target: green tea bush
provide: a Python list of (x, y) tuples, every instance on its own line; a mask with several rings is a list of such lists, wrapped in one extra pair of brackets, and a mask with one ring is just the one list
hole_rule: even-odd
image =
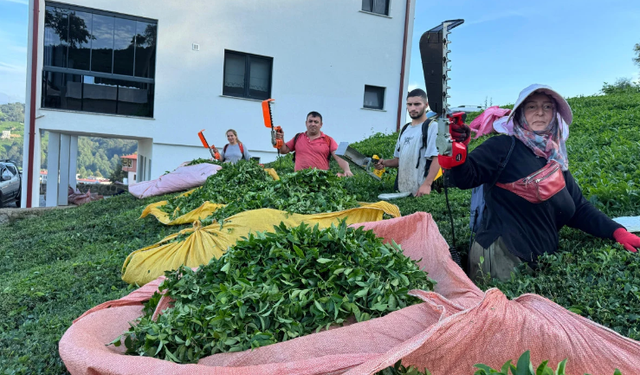
[[(24, 219), (0, 226), (0, 273), (0, 317), (0, 374), (64, 374), (66, 370), (59, 356), (57, 343), (74, 319), (97, 304), (124, 296), (133, 290), (119, 278), (122, 264), (128, 253), (158, 241), (183, 228), (165, 226), (154, 220), (137, 220), (143, 208), (151, 203), (172, 198), (168, 196), (139, 200), (127, 194), (70, 209), (48, 211), (36, 217)], [(543, 268), (532, 274), (523, 272), (507, 283), (484, 283), (483, 288), (497, 286), (511, 298), (526, 293), (538, 293), (580, 314), (630, 337), (638, 338), (639, 322), (634, 314), (640, 310), (638, 267), (640, 256), (624, 252), (622, 247), (611, 240), (597, 239), (574, 229), (563, 229), (560, 234), (559, 253), (542, 258)], [(638, 203), (638, 157), (640, 149), (640, 94), (629, 93), (569, 99), (575, 117), (568, 143), (569, 165), (585, 196), (608, 215), (640, 215)], [(451, 244), (452, 236), (443, 192), (426, 196), (393, 201), (405, 215), (424, 210), (432, 215), (444, 238)], [(355, 179), (342, 179), (343, 186), (360, 201), (376, 201), (377, 194), (392, 192), (394, 171), (380, 182), (364, 175), (354, 167)], [(469, 244), (469, 191), (448, 189), (453, 213), (457, 249), (465, 252)], [(397, 138), (396, 134), (379, 135), (354, 144), (361, 153), (390, 158)], [(270, 164), (282, 174), (294, 171), (291, 157), (287, 155)], [(491, 135), (470, 142), (472, 149)], [(332, 160), (332, 171), (340, 171)]]
[(134, 290), (120, 279), (120, 271), (124, 259), (130, 252), (156, 242), (181, 228), (171, 228), (150, 220), (136, 220), (146, 205), (167, 198), (159, 197), (139, 200), (130, 195), (120, 195), (109, 199), (94, 202), (76, 208), (48, 210), (37, 216), (24, 219), (0, 226), (1, 239), (0, 244), (0, 271), (2, 275), (0, 284), (0, 374), (61, 374), (68, 373), (58, 354), (58, 342), (73, 320), (89, 309), (103, 302), (120, 298)]

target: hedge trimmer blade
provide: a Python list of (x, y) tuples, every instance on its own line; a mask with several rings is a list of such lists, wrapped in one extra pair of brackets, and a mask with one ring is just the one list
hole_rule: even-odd
[(447, 56), (449, 52), (448, 45), (451, 42), (447, 39), (451, 30), (465, 22), (461, 19), (455, 20), (448, 20), (426, 32), (421, 37), (419, 46), (422, 59), (425, 82), (429, 105), (432, 111), (436, 112), (440, 116), (445, 117), (447, 113), (447, 105), (448, 91), (447, 81), (449, 81), (448, 74), (450, 70), (449, 63), (450, 61)]
[(436, 142), (436, 146), (440, 155), (450, 155), (452, 141), (449, 132), (449, 123), (447, 116), (449, 111), (447, 100), (450, 96), (448, 94), (448, 80), (449, 82), (448, 72), (450, 71), (448, 55), (449, 51), (448, 46), (450, 42), (448, 37), (452, 29), (462, 24), (465, 20), (459, 19), (454, 20), (448, 20), (426, 32), (422, 36), (419, 44), (423, 66), (423, 70), (429, 106), (438, 116), (438, 136)]
[(262, 101), (262, 108), (263, 116), (265, 127), (269, 128), (273, 128), (273, 119), (271, 107), (271, 103), (275, 100), (273, 99), (269, 99)]
[(262, 108), (264, 123), (266, 127), (271, 129), (271, 142), (274, 148), (280, 149), (284, 143), (282, 139), (276, 139), (276, 133), (282, 130), (280, 126), (274, 126), (272, 112), (271, 108), (271, 104), (275, 99), (268, 99), (263, 101), (262, 102)]
[(212, 158), (217, 159), (215, 160), (220, 160), (220, 155), (216, 150), (214, 153), (215, 148), (214, 144), (210, 146), (205, 137), (203, 133), (205, 129), (204, 129), (197, 133), (203, 145), (203, 147), (207, 148), (211, 154)]

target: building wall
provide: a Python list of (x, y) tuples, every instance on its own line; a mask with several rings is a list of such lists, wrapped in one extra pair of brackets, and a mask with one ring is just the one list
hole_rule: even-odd
[[(205, 128), (208, 141), (221, 148), (226, 142), (225, 131), (230, 128), (237, 130), (239, 137), (252, 154), (261, 157), (261, 162), (274, 161), (276, 154), (270, 143), (270, 132), (263, 124), (260, 101), (222, 96), (224, 49), (273, 57), (272, 90), (274, 123), (283, 127), (287, 141), (304, 128), (305, 115), (314, 109), (324, 116), (323, 131), (339, 141), (355, 142), (378, 131), (391, 132), (396, 128), (400, 89), (400, 77), (406, 4), (405, 0), (390, 0), (389, 17), (361, 12), (362, 0), (287, 0), (269, 1), (251, 0), (182, 2), (175, 0), (112, 1), (108, 0), (70, 0), (65, 3), (158, 20), (157, 52), (154, 119), (43, 109), (38, 109), (36, 127), (70, 134), (139, 139), (145, 146), (137, 152), (147, 165), (138, 165), (138, 179), (156, 178), (168, 170), (173, 170), (180, 162), (197, 157), (208, 157), (208, 152), (201, 147), (197, 132)], [(384, 110), (363, 109), (364, 85), (386, 86)], [(31, 0), (41, 2), (38, 68), (41, 73), (43, 51), (42, 36), (45, 1)], [(38, 81), (36, 99), (39, 104), (41, 96), (41, 81)], [(409, 41), (413, 22), (413, 4), (410, 11)], [(406, 92), (408, 73), (407, 69), (402, 93)], [(192, 51), (192, 43), (199, 43), (199, 51)], [(406, 68), (410, 53), (408, 49)]]

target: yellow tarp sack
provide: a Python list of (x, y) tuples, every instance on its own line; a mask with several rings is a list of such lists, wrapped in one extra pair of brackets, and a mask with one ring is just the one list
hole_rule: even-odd
[(203, 219), (209, 216), (218, 209), (225, 206), (225, 204), (205, 202), (199, 207), (185, 214), (180, 216), (173, 220), (170, 219), (170, 215), (159, 208), (169, 203), (166, 201), (162, 201), (148, 205), (145, 209), (144, 209), (140, 217), (141, 218), (152, 215), (160, 222), (166, 225), (179, 225), (192, 223)]
[(265, 168), (264, 171), (268, 173), (274, 180), (278, 180), (280, 179), (278, 174), (277, 173), (275, 169), (271, 168)]
[[(206, 201), (199, 207), (185, 214), (180, 216), (173, 220), (170, 217), (171, 215), (161, 210), (160, 208), (168, 203), (168, 201), (160, 201), (146, 206), (139, 218), (143, 218), (149, 215), (154, 216), (160, 222), (166, 225), (176, 225), (189, 224), (203, 219), (209, 216), (218, 209), (225, 206), (225, 204), (217, 203), (213, 203)], [(274, 168), (265, 168), (264, 171), (271, 176), (275, 181), (280, 179)], [(184, 197), (190, 194), (196, 189), (193, 189), (182, 194)]]
[[(273, 231), (273, 227), (283, 222), (288, 226), (295, 227), (304, 222), (313, 225), (317, 224), (322, 228), (326, 228), (344, 218), (349, 224), (382, 220), (384, 212), (398, 218), (400, 214), (398, 207), (387, 202), (378, 202), (361, 207), (337, 212), (308, 215), (294, 214), (272, 209), (261, 209), (242, 212), (226, 219), (222, 228), (217, 222), (202, 228), (197, 222), (193, 228), (186, 229), (167, 237), (155, 244), (132, 252), (126, 259), (122, 268), (122, 278), (126, 283), (142, 285), (153, 280), (162, 275), (168, 270), (174, 270), (183, 265), (190, 267), (197, 267), (207, 263), (213, 258), (217, 259), (232, 245), (240, 238), (248, 235), (250, 231)], [(174, 241), (179, 235), (188, 236), (184, 241)]]
[[(141, 218), (151, 215), (155, 217), (160, 222), (166, 225), (177, 225), (193, 223), (193, 222), (201, 220), (213, 214), (218, 209), (225, 206), (225, 204), (213, 203), (206, 201), (199, 207), (185, 214), (180, 216), (173, 220), (170, 219), (170, 215), (159, 208), (168, 203), (167, 201), (162, 201), (148, 205), (143, 211), (140, 217)], [(368, 206), (378, 207), (385, 210), (386, 213), (394, 217), (400, 217), (401, 215), (397, 206), (394, 205), (381, 207), (383, 206), (376, 206), (383, 202), (376, 203), (358, 203), (363, 207), (370, 207)]]

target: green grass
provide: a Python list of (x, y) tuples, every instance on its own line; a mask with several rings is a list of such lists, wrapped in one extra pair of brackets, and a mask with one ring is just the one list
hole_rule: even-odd
[[(134, 289), (120, 280), (120, 270), (126, 256), (132, 251), (152, 244), (181, 228), (164, 226), (150, 218), (137, 220), (144, 206), (167, 197), (138, 200), (130, 196), (122, 195), (76, 208), (48, 211), (39, 216), (0, 226), (0, 317), (0, 374), (59, 374), (67, 372), (59, 356), (57, 343), (73, 320), (95, 305), (124, 296)], [(640, 309), (640, 256), (627, 253), (613, 241), (597, 239), (573, 229), (563, 229), (560, 238), (560, 253), (544, 258), (542, 271), (532, 274), (522, 273), (506, 284), (487, 280), (481, 287), (497, 286), (511, 297), (530, 292), (541, 294), (582, 315), (635, 339), (640, 339), (638, 313)], [(610, 216), (640, 215), (640, 177), (637, 159), (640, 154), (640, 94), (626, 94), (570, 99), (575, 115), (568, 144), (570, 168), (588, 199)], [(432, 214), (443, 236), (450, 244), (453, 240), (443, 193), (435, 192), (428, 196), (395, 200), (404, 216), (420, 210)], [(378, 194), (392, 191), (395, 170), (388, 174), (379, 182), (354, 169), (355, 177), (344, 180), (345, 186), (362, 201), (376, 201)], [(457, 250), (466, 252), (469, 242), (468, 224), (470, 192), (450, 189), (449, 194), (454, 220)], [(366, 155), (377, 154), (385, 158), (391, 158), (397, 135), (375, 134), (353, 146)], [(271, 165), (280, 171), (291, 171), (294, 167), (287, 156)], [(484, 137), (471, 142), (472, 148), (484, 141)], [(332, 170), (339, 170), (333, 162)]]
[(39, 217), (20, 220), (0, 227), (0, 272), (3, 276), (0, 285), (0, 345), (0, 368), (3, 374), (59, 374), (67, 372), (58, 354), (57, 343), (72, 321), (88, 309), (107, 300), (117, 299), (131, 292), (133, 288), (120, 280), (120, 269), (124, 259), (130, 252), (158, 241), (179, 228), (163, 226), (154, 220), (137, 220), (143, 207), (162, 198), (139, 201), (132, 196), (123, 195), (74, 208), (48, 211)]

